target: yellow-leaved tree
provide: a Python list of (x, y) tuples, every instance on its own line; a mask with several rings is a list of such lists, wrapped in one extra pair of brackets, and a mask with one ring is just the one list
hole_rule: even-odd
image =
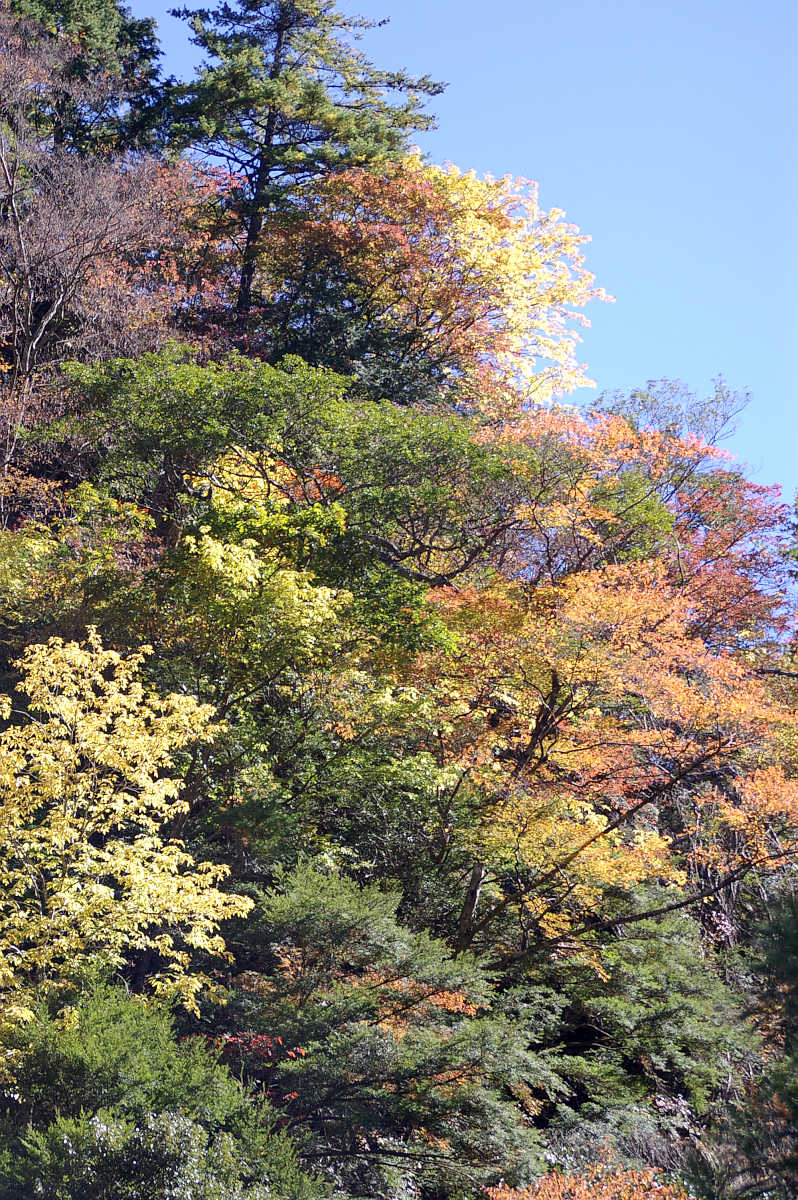
[(228, 872), (225, 866), (196, 862), (180, 841), (168, 837), (164, 828), (184, 807), (173, 768), (173, 752), (213, 734), (213, 709), (186, 695), (157, 696), (148, 692), (139, 677), (146, 650), (124, 655), (103, 647), (96, 631), (90, 630), (85, 644), (55, 638), (27, 648), (17, 664), (23, 676), (17, 690), (28, 702), (18, 710), (8, 695), (0, 697), (0, 714), (8, 724), (0, 736), (0, 989), (13, 997), (32, 985), (61, 977), (99, 957), (118, 964), (132, 951), (155, 951), (163, 967), (153, 981), (157, 990), (176, 989), (190, 1007), (205, 979), (200, 973), (190, 973), (192, 951), (225, 955), (219, 921), (248, 912), (251, 901), (222, 891), (217, 886)]
[(259, 284), (269, 301), (265, 320), (272, 352), (293, 353), (351, 375), (376, 394), (405, 403), (451, 396), (493, 416), (515, 412), (527, 405), (549, 403), (554, 396), (590, 383), (577, 357), (580, 327), (590, 323), (581, 310), (591, 299), (610, 299), (585, 266), (583, 250), (588, 239), (556, 209), (546, 211), (539, 202), (537, 185), (526, 179), (479, 177), (473, 172), (425, 164), (415, 155), (379, 173), (356, 169), (332, 174), (321, 186), (312, 185), (299, 216), (277, 226), (263, 251)]

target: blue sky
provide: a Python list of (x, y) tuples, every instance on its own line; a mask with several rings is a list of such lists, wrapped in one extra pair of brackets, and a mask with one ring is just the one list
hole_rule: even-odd
[[(680, 380), (699, 395), (710, 391), (712, 377), (722, 373), (730, 386), (752, 395), (729, 447), (742, 457), (756, 480), (781, 483), (789, 499), (798, 487), (798, 286), (798, 7), (790, 0), (634, 0), (490, 0), (343, 0), (342, 7), (391, 23), (369, 34), (364, 48), (378, 65), (432, 74), (450, 85), (432, 104), (439, 128), (420, 140), (430, 158), (483, 172), (523, 175), (540, 181), (542, 204), (559, 207), (593, 239), (587, 259), (599, 282), (616, 297), (615, 305), (593, 305), (581, 353), (600, 389), (629, 388), (663, 376)], [(194, 56), (182, 24), (166, 16), (164, 7), (135, 0), (132, 10), (158, 18), (170, 72), (188, 76)]]

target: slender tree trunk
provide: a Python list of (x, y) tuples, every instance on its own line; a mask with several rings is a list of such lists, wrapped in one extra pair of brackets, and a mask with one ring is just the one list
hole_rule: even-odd
[[(271, 151), (276, 137), (278, 112), (274, 107), (268, 111), (259, 157), (250, 210), (246, 222), (246, 235), (242, 267), (235, 310), (240, 314), (246, 314), (252, 308), (252, 292), (257, 262), (260, 236), (263, 227), (267, 200), (267, 187), (273, 164)], [(287, 18), (278, 28), (269, 79), (276, 80), (282, 70), (286, 37), (288, 30)]]
[(251, 210), (246, 221), (246, 236), (241, 273), (236, 304), (236, 311), (241, 314), (249, 312), (252, 306), (252, 292), (256, 269), (260, 237), (264, 222), (265, 208), (265, 195), (271, 163), (266, 142), (261, 152), (259, 167), (253, 192)]
[(473, 939), (475, 917), (486, 872), (485, 865), (477, 863), (473, 866), (470, 877), (459, 920), (455, 948), (457, 953), (467, 950), (470, 946)]
[(183, 488), (184, 475), (182, 469), (175, 462), (171, 454), (166, 453), (150, 502), (151, 510), (155, 519), (155, 532), (170, 550), (177, 545), (180, 535), (180, 525), (177, 519), (177, 506), (178, 498)]

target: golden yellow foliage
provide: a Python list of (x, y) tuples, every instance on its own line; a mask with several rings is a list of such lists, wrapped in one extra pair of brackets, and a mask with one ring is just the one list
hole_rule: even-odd
[(192, 950), (223, 956), (225, 947), (218, 931), (220, 920), (248, 912), (250, 900), (221, 892), (217, 885), (228, 873), (227, 867), (195, 862), (181, 842), (164, 835), (164, 826), (185, 808), (173, 769), (173, 754), (191, 742), (208, 739), (214, 731), (212, 709), (185, 695), (150, 695), (138, 676), (146, 651), (124, 655), (104, 648), (93, 629), (84, 644), (56, 639), (28, 647), (18, 663), (23, 677), (17, 691), (28, 698), (24, 711), (15, 711), (11, 696), (0, 696), (0, 714), (11, 722), (0, 736), (0, 988), (8, 992), (57, 976), (98, 957), (119, 963), (128, 952), (149, 949), (159, 954), (164, 966), (153, 982), (156, 989), (175, 987), (190, 1006), (204, 979), (187, 973)]

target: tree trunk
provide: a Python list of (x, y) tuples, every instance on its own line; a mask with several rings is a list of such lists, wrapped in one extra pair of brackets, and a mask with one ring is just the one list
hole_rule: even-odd
[(258, 245), (264, 222), (264, 195), (269, 174), (270, 164), (267, 151), (268, 147), (264, 145), (261, 154), (259, 167), (253, 191), (252, 207), (246, 223), (246, 238), (236, 306), (236, 311), (240, 314), (246, 314), (252, 308), (252, 292), (257, 262)]
[(459, 953), (466, 950), (470, 947), (473, 937), (475, 916), (486, 871), (484, 864), (475, 864), (472, 869), (458, 924), (458, 929), (455, 944), (455, 951)]
[[(266, 191), (270, 173), (273, 165), (271, 151), (276, 135), (278, 114), (276, 108), (270, 108), (267, 115), (252, 195), (251, 206), (246, 225), (246, 236), (242, 267), (235, 310), (240, 314), (247, 314), (252, 306), (252, 293), (257, 261), (258, 244), (264, 221)], [(277, 79), (282, 69), (286, 36), (290, 24), (286, 19), (278, 29), (269, 76), (272, 80)]]

